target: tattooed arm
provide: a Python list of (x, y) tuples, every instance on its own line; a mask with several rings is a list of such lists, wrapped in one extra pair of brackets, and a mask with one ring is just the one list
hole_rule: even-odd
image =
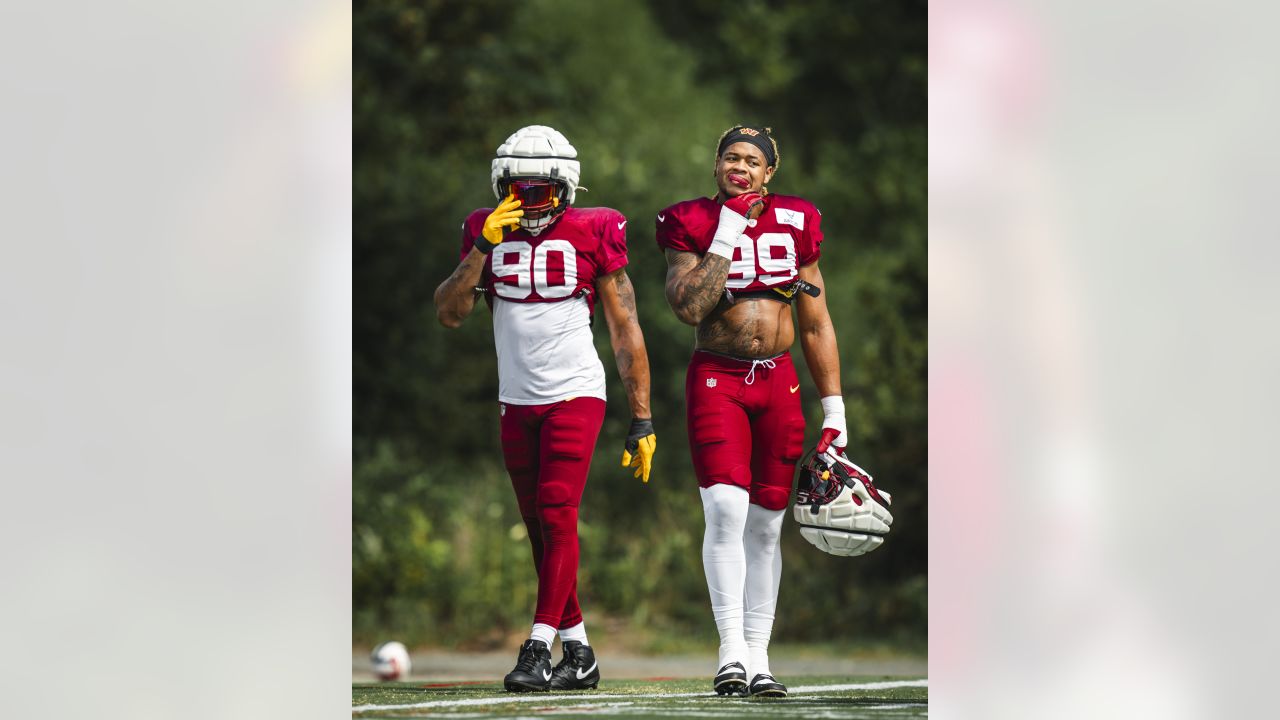
[(633, 417), (643, 419), (652, 418), (650, 406), (650, 374), (645, 341), (638, 320), (633, 287), (624, 269), (620, 269), (596, 281), (597, 294), (608, 324), (611, 342), (620, 375), (623, 381)]
[(438, 286), (434, 294), (434, 301), (439, 322), (447, 328), (457, 328), (472, 311), (478, 294), (475, 289), (480, 279), (486, 257), (483, 253), (473, 248), (448, 278)]
[(667, 300), (678, 318), (684, 323), (696, 326), (715, 308), (722, 296), (730, 264), (729, 258), (709, 252), (701, 257), (695, 253), (666, 249), (668, 272), (665, 292)]

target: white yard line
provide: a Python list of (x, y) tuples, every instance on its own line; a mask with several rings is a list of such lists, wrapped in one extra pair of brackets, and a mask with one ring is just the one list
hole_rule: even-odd
[(928, 681), (922, 678), (921, 680), (899, 681), (889, 681), (853, 684), (817, 686), (800, 686), (789, 688), (789, 693), (808, 693), (828, 691), (861, 690), (869, 690), (914, 687), (928, 687)]
[[(622, 695), (597, 693), (589, 694), (523, 694), (490, 698), (477, 698), (453, 700), (441, 700), (399, 705), (364, 705), (352, 707), (352, 713), (381, 711), (453, 707), (462, 707), (537, 702), (553, 702), (563, 700), (587, 700), (610, 699), (617, 701), (641, 699), (665, 699), (695, 697), (718, 697), (711, 691), (704, 692), (631, 694)], [(850, 684), (798, 686), (789, 690), (793, 694), (854, 690), (871, 690), (928, 686), (928, 680), (905, 680)]]

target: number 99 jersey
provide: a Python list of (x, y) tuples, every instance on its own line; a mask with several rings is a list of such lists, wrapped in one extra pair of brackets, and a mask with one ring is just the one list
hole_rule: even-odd
[[(756, 220), (750, 221), (744, 234), (738, 238), (725, 285), (731, 291), (756, 291), (789, 284), (797, 278), (799, 268), (819, 260), (822, 239), (821, 215), (815, 206), (800, 197), (770, 194), (764, 197), (764, 208)], [(658, 245), (665, 249), (705, 254), (710, 245), (719, 221), (720, 204), (715, 199), (705, 197), (674, 204), (656, 215), (656, 237)]]
[[(613, 208), (568, 208), (554, 224), (535, 235), (521, 228), (515, 229), (487, 255), (479, 284), (493, 308), (495, 346), (498, 357), (500, 402), (521, 405), (547, 404), (578, 396), (605, 399), (605, 373), (594, 346), (591, 326), (596, 280), (627, 265), (625, 217)], [(466, 258), (492, 209), (484, 208), (473, 211), (463, 223), (461, 258)]]

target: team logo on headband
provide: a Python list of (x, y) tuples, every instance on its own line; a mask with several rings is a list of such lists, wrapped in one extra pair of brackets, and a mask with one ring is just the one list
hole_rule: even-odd
[(760, 135), (759, 131), (751, 128), (743, 127), (738, 130), (738, 133), (754, 137)]

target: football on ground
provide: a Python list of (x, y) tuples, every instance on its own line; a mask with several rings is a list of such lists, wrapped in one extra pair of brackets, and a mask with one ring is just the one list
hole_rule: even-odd
[(411, 667), (409, 654), (406, 647), (398, 641), (388, 641), (380, 644), (373, 649), (371, 657), (373, 672), (381, 681), (390, 681), (401, 680), (407, 677)]

